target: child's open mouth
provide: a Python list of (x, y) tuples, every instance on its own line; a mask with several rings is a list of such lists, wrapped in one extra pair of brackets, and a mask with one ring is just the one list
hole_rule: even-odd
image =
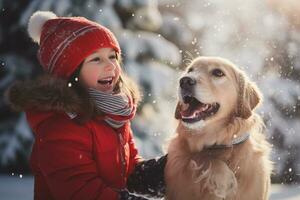
[(97, 81), (97, 82), (103, 86), (109, 86), (113, 83), (113, 79), (115, 78), (112, 77), (106, 77), (108, 78), (104, 78)]

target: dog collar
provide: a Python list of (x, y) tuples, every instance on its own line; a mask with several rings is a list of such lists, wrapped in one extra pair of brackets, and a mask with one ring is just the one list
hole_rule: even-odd
[(208, 147), (205, 149), (216, 149), (227, 148), (231, 148), (235, 145), (241, 144), (248, 140), (250, 136), (249, 132), (242, 135), (242, 136), (234, 138), (231, 143), (232, 144), (216, 144)]

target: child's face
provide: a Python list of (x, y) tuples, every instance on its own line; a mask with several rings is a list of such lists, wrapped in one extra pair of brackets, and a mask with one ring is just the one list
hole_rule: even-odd
[(117, 57), (116, 52), (111, 48), (101, 48), (96, 51), (90, 55), (86, 57), (84, 61), (80, 72), (79, 77), (80, 82), (84, 84), (84, 86), (89, 88), (93, 88), (106, 93), (110, 93), (114, 91), (113, 90), (120, 76), (121, 69)]

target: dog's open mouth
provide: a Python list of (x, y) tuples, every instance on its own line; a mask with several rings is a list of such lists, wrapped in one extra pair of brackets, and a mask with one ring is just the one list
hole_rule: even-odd
[(181, 108), (181, 113), (180, 111), (181, 116), (181, 120), (187, 123), (193, 123), (202, 120), (204, 120), (209, 117), (215, 114), (216, 114), (219, 109), (220, 105), (218, 103), (206, 104), (203, 103), (198, 100), (194, 97), (190, 96), (187, 96), (183, 98), (184, 102)]

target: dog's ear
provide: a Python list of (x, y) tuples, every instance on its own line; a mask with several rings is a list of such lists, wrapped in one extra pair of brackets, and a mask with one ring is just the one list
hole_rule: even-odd
[(175, 111), (175, 117), (176, 119), (180, 119), (181, 118), (180, 109), (181, 111), (181, 106), (179, 102), (178, 101)]
[(244, 77), (242, 77), (243, 81), (241, 89), (240, 88), (238, 111), (238, 116), (243, 118), (245, 119), (249, 118), (252, 114), (252, 112), (258, 105), (262, 100), (262, 95), (255, 83), (249, 81)]

